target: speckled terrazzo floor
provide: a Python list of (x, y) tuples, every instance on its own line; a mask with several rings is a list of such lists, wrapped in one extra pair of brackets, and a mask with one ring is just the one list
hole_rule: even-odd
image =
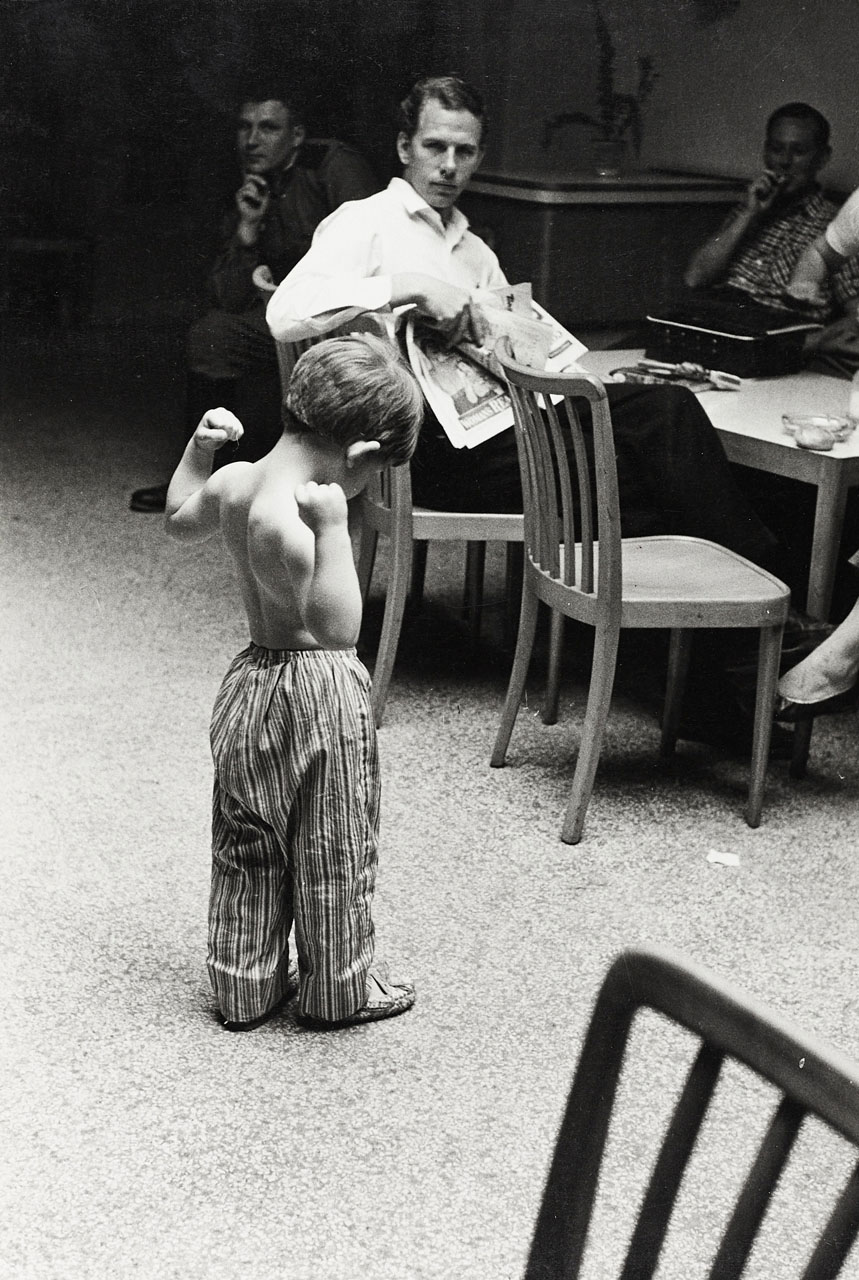
[[(408, 626), (380, 739), (384, 772), (383, 842), (376, 914), (380, 953), (419, 985), (415, 1011), (391, 1023), (326, 1036), (298, 1030), (289, 1011), (252, 1036), (227, 1036), (215, 1023), (203, 965), (208, 866), (208, 713), (225, 663), (245, 639), (232, 577), (212, 548), (169, 544), (157, 518), (128, 512), (130, 489), (159, 479), (158, 438), (178, 357), (162, 342), (129, 354), (106, 333), (68, 338), (43, 359), (16, 338), (6, 340), (2, 428), (4, 769), (2, 827), (6, 871), (0, 941), (4, 998), (0, 1274), (19, 1280), (174, 1276), (187, 1280), (511, 1280), (521, 1274), (558, 1118), (593, 997), (609, 959), (627, 943), (665, 941), (727, 976), (859, 1058), (857, 719), (832, 720), (816, 730), (809, 780), (792, 784), (782, 763), (772, 765), (762, 827), (750, 832), (741, 817), (746, 765), (689, 745), (671, 770), (657, 765), (655, 720), (626, 696), (616, 698), (584, 842), (573, 850), (557, 839), (583, 686), (565, 685), (561, 723), (546, 729), (533, 712), (520, 715), (507, 770), (489, 771), (487, 761), (507, 673), (497, 612), (488, 617), (484, 645), (472, 656), (452, 612), (460, 582), (457, 556), (431, 556), (427, 611)], [(664, 1097), (674, 1088), (681, 1041), (645, 1025), (638, 1076), (657, 1096), (619, 1135), (620, 1169), (599, 1222), (608, 1235), (643, 1169)], [(732, 1137), (714, 1138), (708, 1153), (717, 1187), (694, 1183), (662, 1276), (687, 1280), (725, 1206), (733, 1152), (749, 1140), (756, 1091), (743, 1083)], [(782, 1226), (772, 1227), (752, 1275), (780, 1280), (800, 1249), (820, 1185), (843, 1154), (811, 1134), (818, 1174), (785, 1184)], [(609, 1277), (613, 1246), (601, 1242), (588, 1275)], [(706, 862), (711, 848), (738, 854), (736, 869)], [(374, 597), (366, 628), (370, 648), (379, 610)], [(491, 556), (490, 597), (502, 568)]]

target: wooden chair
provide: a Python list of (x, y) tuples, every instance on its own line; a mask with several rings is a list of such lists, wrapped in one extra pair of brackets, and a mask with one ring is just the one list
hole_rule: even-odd
[[(610, 414), (605, 388), (597, 378), (584, 374), (548, 375), (504, 362), (513, 400), (525, 507), (525, 569), (518, 638), (509, 687), (491, 759), (492, 766), (503, 766), (525, 685), (534, 639), (539, 601), (554, 610), (544, 722), (553, 723), (557, 716), (563, 617), (572, 618), (595, 628), (594, 658), (588, 700), (562, 838), (568, 844), (580, 841), (601, 748), (612, 693), (620, 627), (671, 629), (667, 691), (662, 724), (661, 753), (669, 757), (675, 749), (693, 628), (755, 628), (760, 632), (757, 689), (747, 821), (754, 828), (760, 822), (782, 636), (790, 592), (781, 581), (744, 558), (707, 540), (677, 536), (621, 539), (617, 475)], [(593, 422), (593, 464), (589, 459), (575, 404), (589, 403)], [(564, 442), (572, 438), (571, 463)]]
[[(700, 1046), (672, 1115), (638, 1213), (621, 1279), (647, 1280), (655, 1274), (681, 1186), (725, 1060), (733, 1058), (776, 1087), (781, 1096), (728, 1221), (709, 1273), (710, 1280), (737, 1280), (742, 1275), (762, 1221), (805, 1116), (816, 1116), (850, 1143), (859, 1147), (859, 1066), (703, 968), (664, 948), (627, 950), (612, 963), (596, 1001), (559, 1132), (533, 1237), (524, 1280), (575, 1280), (580, 1274), (607, 1134), (634, 1016), (640, 1008), (654, 1009), (700, 1038)], [(859, 1229), (859, 1168), (857, 1164), (814, 1246), (804, 1271), (798, 1272), (802, 1261), (783, 1258), (778, 1277), (800, 1274), (804, 1280), (829, 1280), (839, 1274)], [(729, 1151), (719, 1159), (723, 1171)]]
[[(312, 345), (314, 339), (303, 339), (301, 340), (275, 343), (281, 387), (281, 391), (285, 392), (290, 380), (293, 368), (300, 355)], [(269, 267), (264, 264), (254, 269), (252, 280), (260, 300), (266, 307), (277, 287)]]
[[(485, 546), (488, 541), (505, 541), (508, 546), (508, 593), (512, 582), (511, 548), (523, 540), (523, 519), (522, 514), (460, 513), (413, 506), (409, 465), (388, 469), (379, 476), (377, 484), (361, 496), (362, 536), (358, 573), (364, 599), (368, 594), (380, 534), (390, 538), (391, 550), (382, 629), (373, 672), (373, 705), (377, 727), (381, 725), (398, 644), (409, 586), (415, 567), (415, 550), (418, 544), (433, 541), (465, 541), (467, 548), (466, 579), (464, 597), (473, 635), (477, 634), (482, 593)], [(418, 560), (416, 575), (419, 579), (417, 596), (422, 589), (422, 563)]]

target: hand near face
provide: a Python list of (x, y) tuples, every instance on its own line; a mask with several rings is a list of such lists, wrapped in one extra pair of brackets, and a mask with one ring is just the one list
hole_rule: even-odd
[(766, 169), (748, 185), (746, 196), (746, 203), (750, 212), (759, 214), (764, 213), (770, 208), (781, 192), (786, 182), (785, 176)]
[(236, 195), (235, 200), (241, 224), (250, 229), (257, 229), (267, 213), (270, 201), (270, 193), (267, 181), (261, 174), (247, 174)]
[(346, 528), (348, 521), (348, 506), (344, 491), (338, 483), (324, 484), (309, 481), (296, 487), (295, 498), (299, 514), (302, 520), (317, 537), (322, 533), (339, 527)]
[(229, 410), (221, 407), (207, 411), (196, 428), (193, 439), (196, 446), (205, 452), (213, 454), (226, 443), (239, 441), (243, 434), (243, 426), (237, 417)]

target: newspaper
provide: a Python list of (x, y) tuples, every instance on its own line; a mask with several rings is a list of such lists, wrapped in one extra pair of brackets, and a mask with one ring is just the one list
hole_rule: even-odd
[(513, 425), (513, 410), (497, 351), (510, 352), (517, 362), (549, 372), (565, 372), (576, 367), (576, 362), (588, 349), (532, 300), (530, 284), (525, 283), (480, 291), (474, 297), (484, 319), (489, 322), (490, 332), (481, 347), (466, 342), (448, 350), (409, 313), (406, 324), (406, 347), (409, 360), (428, 402), (455, 448), (473, 448)]

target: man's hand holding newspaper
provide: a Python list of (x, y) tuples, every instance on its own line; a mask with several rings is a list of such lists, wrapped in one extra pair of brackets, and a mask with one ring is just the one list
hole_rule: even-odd
[(470, 304), (472, 337), (481, 342), (464, 340), (453, 346), (410, 313), (407, 320), (406, 342), (409, 358), (427, 400), (455, 447), (473, 447), (513, 425), (513, 411), (497, 352), (509, 352), (518, 363), (559, 373), (570, 369), (587, 349), (532, 300), (530, 284), (524, 283), (493, 290), (475, 290)]

